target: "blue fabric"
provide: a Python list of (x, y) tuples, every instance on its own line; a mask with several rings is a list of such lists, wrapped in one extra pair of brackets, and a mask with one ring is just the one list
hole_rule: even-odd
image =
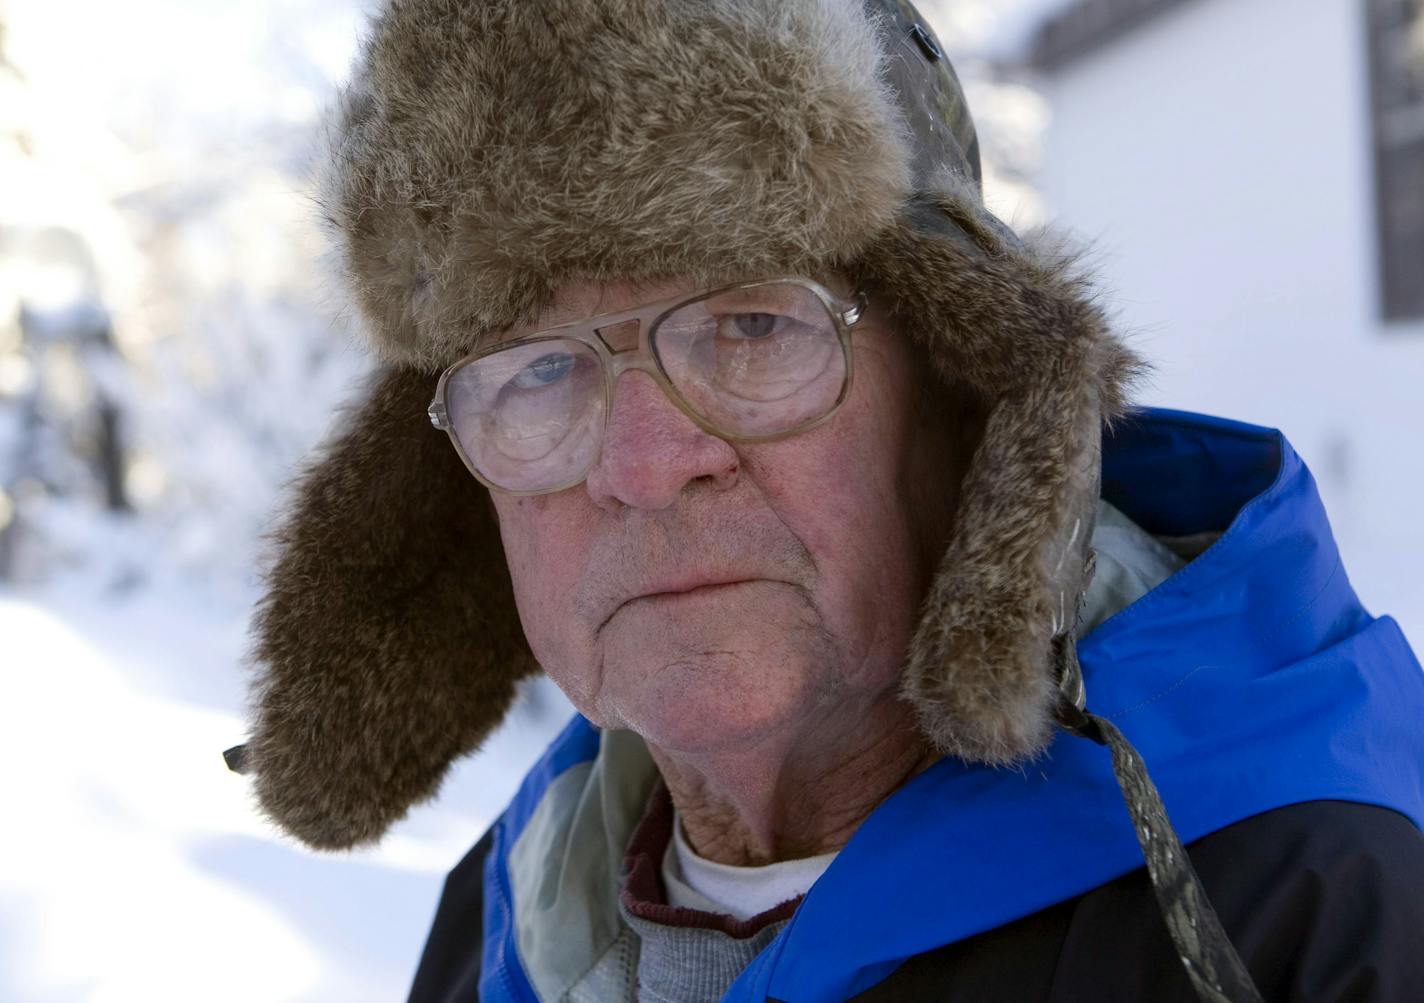
[[(1079, 644), (1090, 709), (1113, 720), (1142, 754), (1180, 836), (1186, 843), (1264, 811), (1308, 800), (1337, 799), (1390, 807), (1424, 827), (1424, 675), (1394, 620), (1369, 616), (1348, 583), (1311, 475), (1279, 432), (1203, 416), (1154, 409), (1121, 425), (1104, 445), (1104, 497), (1157, 535), (1225, 531), (1208, 551), (1135, 603), (1104, 622)], [(813, 1003), (844, 999), (879, 982), (908, 957), (980, 933), (1078, 895), (1143, 865), (1105, 748), (1061, 734), (1042, 759), (1017, 772), (942, 760), (895, 793), (861, 826), (782, 932), (733, 985), (726, 1000)]]
[(514, 926), (512, 893), (507, 863), (509, 849), (523, 831), (549, 784), (573, 765), (595, 759), (599, 745), (599, 731), (580, 714), (570, 722), (526, 776), (513, 801), (494, 827), (492, 848), (484, 864), (483, 943), (479, 987), (480, 999), (537, 1003), (537, 998), (518, 954)]

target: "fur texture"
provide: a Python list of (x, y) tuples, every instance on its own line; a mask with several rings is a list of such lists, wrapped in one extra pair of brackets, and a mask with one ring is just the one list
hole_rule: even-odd
[(413, 804), (433, 796), (452, 760), (473, 750), (506, 714), (518, 678), (538, 670), (522, 636), (492, 507), (486, 493), (424, 416), (434, 376), (402, 368), (380, 375), (361, 410), (350, 415), (349, 427), (313, 465), (300, 487), (292, 515), (276, 539), (279, 555), (255, 621), (256, 659), (263, 671), (254, 696), (255, 727), (247, 748), (259, 799), (268, 815), (311, 846), (336, 849), (375, 840)]
[(906, 0), (756, 0), (394, 0), (378, 22), (334, 125), (324, 200), (373, 347), (392, 365), (342, 437), (312, 469), (299, 490), (256, 627), (260, 670), (250, 760), (265, 811), (314, 846), (339, 847), (374, 840), (412, 804), (433, 794), (452, 759), (475, 748), (506, 714), (517, 678), (535, 670), (521, 634), (491, 506), (424, 412), (439, 367), (537, 309), (568, 278), (719, 280), (840, 268), (853, 273), (888, 303), (949, 386), (968, 385), (988, 406), (985, 430), (967, 474), (955, 533), (924, 605), (903, 682), (925, 732), (943, 752), (993, 764), (1019, 763), (1044, 749), (1054, 726), (1059, 648), (1071, 641), (1097, 490), (1101, 418), (1120, 412), (1136, 360), (1117, 340), (1064, 254), (1019, 240), (981, 206), (975, 137), (952, 73), (909, 34), (916, 16)]
[(990, 402), (983, 436), (965, 476), (956, 530), (922, 610), (902, 686), (928, 736), (946, 753), (993, 764), (1019, 763), (1043, 750), (1051, 736), (1058, 695), (1051, 668), (1053, 638), (1073, 630), (1098, 491), (1101, 422), (1120, 413), (1139, 362), (1109, 331), (1105, 318), (1067, 258), (1047, 243), (1022, 243), (989, 219), (966, 182), (946, 176), (936, 196), (920, 201), (865, 254), (861, 273), (895, 304), (903, 329), (923, 347), (947, 384), (962, 379)]
[(376, 24), (355, 82), (341, 101), (322, 197), (375, 350), (390, 361), (444, 366), (470, 350), (481, 336), (532, 315), (566, 277), (646, 279), (686, 276), (709, 282), (777, 272), (812, 273), (856, 254), (868, 238), (889, 223), (910, 186), (909, 151), (891, 91), (881, 82), (877, 36), (854, 0), (513, 0), (455, 3), (445, 0), (395, 0)]

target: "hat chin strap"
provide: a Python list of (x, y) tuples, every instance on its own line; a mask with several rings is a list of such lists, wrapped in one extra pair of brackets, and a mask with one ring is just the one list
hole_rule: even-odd
[[(1114, 773), (1145, 859), (1153, 891), (1170, 936), (1198, 998), (1207, 1003), (1261, 1003), (1262, 998), (1242, 960), (1229, 939), (1173, 826), (1141, 756), (1114, 724), (1086, 710), (1086, 692), (1072, 627), (1054, 636), (1053, 648), (1060, 698), (1054, 719), (1067, 732), (1109, 747)], [(1095, 555), (1089, 551), (1084, 577), (1084, 591), (1094, 572)]]

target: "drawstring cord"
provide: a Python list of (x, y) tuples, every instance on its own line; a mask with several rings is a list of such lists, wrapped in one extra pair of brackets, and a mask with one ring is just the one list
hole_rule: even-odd
[(1057, 714), (1058, 724), (1071, 733), (1110, 748), (1113, 770), (1145, 859), (1154, 895), (1174, 946), (1199, 999), (1207, 1003), (1262, 1003), (1262, 998), (1242, 960), (1229, 939), (1173, 826), (1141, 757), (1113, 723), (1086, 710), (1085, 688), (1073, 638), (1064, 633), (1055, 638), (1061, 700)]

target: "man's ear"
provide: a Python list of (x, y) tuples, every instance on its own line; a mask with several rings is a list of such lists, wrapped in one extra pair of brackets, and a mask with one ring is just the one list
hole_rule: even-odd
[(505, 717), (519, 679), (538, 670), (521, 633), (492, 499), (463, 465), (444, 434), (431, 428), (425, 412), (436, 377), (424, 371), (397, 367), (378, 374), (365, 401), (350, 410), (344, 431), (325, 448), (298, 484), (290, 514), (276, 536), (277, 555), (254, 620), (253, 734), (246, 753), (262, 808), (281, 827), (316, 848), (343, 848), (376, 840), (414, 804), (434, 796), (452, 760), (475, 749)]

